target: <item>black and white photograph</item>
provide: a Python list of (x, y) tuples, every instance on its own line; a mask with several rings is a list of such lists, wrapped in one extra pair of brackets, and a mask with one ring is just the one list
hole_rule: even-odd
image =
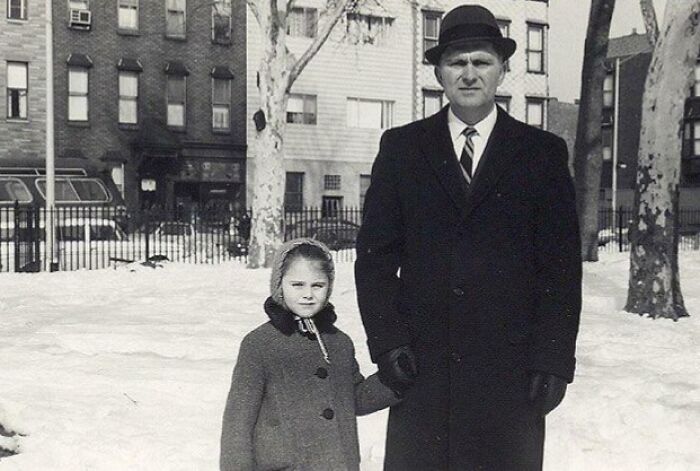
[(700, 468), (700, 137), (700, 0), (0, 0), (0, 471), (692, 471)]

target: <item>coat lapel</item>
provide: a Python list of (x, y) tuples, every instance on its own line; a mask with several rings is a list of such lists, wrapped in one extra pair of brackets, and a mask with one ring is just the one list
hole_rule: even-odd
[(447, 122), (447, 107), (444, 107), (440, 112), (424, 121), (423, 127), (424, 133), (420, 141), (421, 150), (428, 161), (439, 181), (451, 198), (458, 209), (463, 212), (467, 203), (466, 196), (467, 186), (459, 166), (454, 150)]
[(498, 180), (503, 173), (515, 160), (516, 156), (524, 144), (520, 131), (521, 127), (517, 125), (511, 117), (498, 107), (498, 118), (487, 144), (485, 151), (480, 160), (466, 198), (464, 211), (465, 218), (494, 189)]

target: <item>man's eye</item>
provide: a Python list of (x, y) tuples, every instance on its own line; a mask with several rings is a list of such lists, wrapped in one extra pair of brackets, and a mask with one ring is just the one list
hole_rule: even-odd
[(292, 285), (294, 287), (298, 287), (303, 286), (303, 283), (297, 282), (293, 282)]

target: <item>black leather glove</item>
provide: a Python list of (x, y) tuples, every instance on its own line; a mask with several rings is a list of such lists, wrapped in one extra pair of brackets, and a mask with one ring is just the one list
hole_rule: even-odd
[(379, 380), (386, 386), (393, 390), (398, 396), (402, 396), (414, 383), (417, 375), (417, 369), (415, 357), (409, 346), (407, 345), (398, 347), (383, 354), (377, 360)]
[(559, 405), (563, 399), (567, 388), (567, 383), (565, 379), (555, 375), (538, 371), (534, 371), (531, 375), (530, 381), (529, 400), (540, 413), (544, 417)]

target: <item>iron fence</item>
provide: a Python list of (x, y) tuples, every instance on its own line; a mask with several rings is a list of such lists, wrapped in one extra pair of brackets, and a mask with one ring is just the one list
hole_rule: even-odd
[[(630, 250), (630, 237), (633, 229), (634, 213), (632, 208), (620, 208), (613, 210), (608, 208), (598, 211), (598, 242), (599, 250), (608, 252), (615, 251), (624, 252)], [(675, 222), (677, 234), (679, 238), (678, 249), (682, 251), (689, 250), (700, 250), (700, 210), (680, 210)]]
[[(155, 262), (164, 260), (189, 263), (219, 263), (231, 260), (246, 261), (251, 225), (251, 211), (234, 214), (219, 210), (191, 210), (179, 213), (155, 210), (127, 213), (117, 208), (71, 206), (58, 208), (49, 213), (42, 207), (0, 207), (0, 271), (21, 271), (99, 269), (137, 261)], [(353, 261), (355, 257), (355, 244), (363, 212), (357, 208), (305, 208), (292, 211), (285, 211), (282, 222), (285, 241), (297, 237), (310, 237), (323, 241), (332, 251), (336, 261)], [(631, 209), (621, 208), (616, 211), (602, 209), (599, 213), (599, 247), (601, 251), (629, 251), (629, 236), (633, 215)], [(700, 250), (700, 211), (680, 211), (677, 224), (680, 250)], [(47, 224), (52, 221), (55, 234), (54, 257), (47, 257), (46, 231)]]

